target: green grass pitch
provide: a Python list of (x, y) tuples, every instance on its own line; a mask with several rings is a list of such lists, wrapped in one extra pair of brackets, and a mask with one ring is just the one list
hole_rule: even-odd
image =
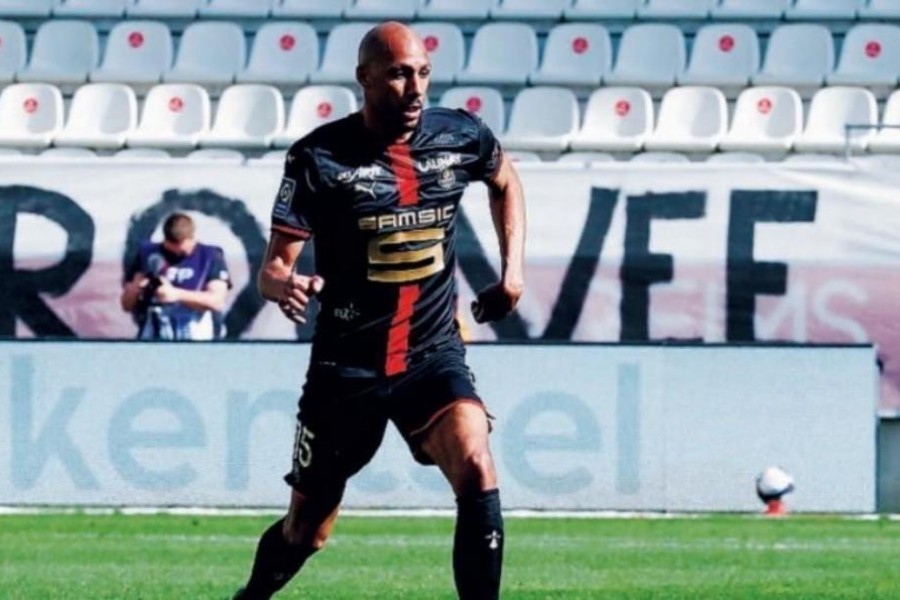
[[(900, 598), (900, 521), (843, 519), (838, 517), (791, 517), (779, 520), (734, 516), (658, 519), (508, 519), (503, 594), (504, 600), (583, 599), (687, 599), (894, 600)], [(227, 599), (246, 576), (257, 537), (273, 519), (269, 517), (218, 517), (51, 514), (0, 516), (0, 600), (184, 600)], [(367, 518), (346, 516), (341, 518), (328, 548), (314, 559), (278, 598), (337, 600), (453, 599), (450, 553), (453, 522), (446, 518)]]

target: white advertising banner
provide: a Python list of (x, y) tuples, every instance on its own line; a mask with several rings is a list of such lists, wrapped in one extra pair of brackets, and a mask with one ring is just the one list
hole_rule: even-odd
[[(875, 441), (877, 381), (872, 347), (545, 345), (478, 345), (470, 346), (469, 357), (480, 393), (496, 418), (492, 441), (506, 508), (553, 509), (710, 511), (757, 511), (762, 507), (754, 492), (754, 476), (768, 465), (781, 465), (796, 478), (797, 488), (789, 502), (798, 511), (872, 512), (875, 508)], [(234, 343), (162, 344), (111, 342), (0, 341), (0, 504), (96, 505), (285, 506), (289, 490), (280, 478), (290, 469), (297, 398), (308, 356), (308, 345), (293, 343)], [(419, 467), (392, 426), (375, 460), (350, 482), (346, 507), (452, 508), (452, 493), (435, 468)]]
[[(600, 165), (591, 169), (521, 166), (529, 213), (527, 268), (528, 289), (517, 313), (499, 324), (476, 325), (463, 313), (472, 340), (522, 342), (529, 340), (613, 342), (680, 341), (722, 343), (781, 341), (800, 343), (868, 343), (876, 345), (881, 372), (881, 409), (900, 412), (900, 215), (898, 171), (868, 160), (818, 167), (780, 165)], [(34, 337), (133, 338), (136, 325), (117, 306), (124, 266), (140, 240), (159, 235), (159, 222), (175, 208), (196, 214), (201, 240), (223, 246), (235, 280), (226, 321), (230, 337), (257, 340), (309, 339), (309, 327), (297, 329), (261, 301), (252, 284), (264, 252), (271, 206), (279, 180), (280, 166), (195, 164), (184, 160), (142, 165), (98, 161), (50, 165), (25, 161), (0, 165), (0, 336)], [(467, 307), (474, 291), (494, 280), (498, 269), (496, 241), (483, 187), (473, 186), (458, 213), (460, 304)], [(313, 260), (306, 254), (300, 268), (311, 272)]]

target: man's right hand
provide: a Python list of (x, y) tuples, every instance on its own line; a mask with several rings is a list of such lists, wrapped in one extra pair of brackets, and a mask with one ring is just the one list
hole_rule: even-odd
[(296, 323), (302, 324), (306, 323), (305, 315), (310, 299), (317, 294), (321, 292), (324, 287), (325, 282), (323, 278), (317, 275), (309, 276), (294, 273), (285, 281), (285, 285), (278, 303), (279, 308), (287, 318)]

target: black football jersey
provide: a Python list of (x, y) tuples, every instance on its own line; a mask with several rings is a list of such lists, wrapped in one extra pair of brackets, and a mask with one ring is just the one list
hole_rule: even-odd
[(460, 337), (455, 316), (456, 217), (463, 191), (470, 182), (487, 180), (499, 166), (501, 151), (495, 136), (478, 118), (465, 111), (435, 108), (424, 110), (417, 129), (408, 142), (384, 146), (365, 126), (360, 112), (321, 127), (293, 145), (286, 158), (285, 173), (272, 211), (272, 229), (303, 239), (315, 237), (316, 271), (325, 281), (313, 342), (313, 361), (389, 375), (401, 374), (420, 353)]

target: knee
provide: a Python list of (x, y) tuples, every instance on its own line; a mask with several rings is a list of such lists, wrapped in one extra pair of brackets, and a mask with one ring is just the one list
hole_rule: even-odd
[(452, 483), (458, 496), (469, 492), (475, 492), (487, 490), (497, 487), (497, 480), (495, 466), (489, 449), (485, 447), (471, 450), (465, 454), (458, 466), (454, 479)]
[(314, 552), (321, 550), (326, 544), (330, 534), (330, 528), (325, 524), (315, 527), (301, 521), (295, 521), (285, 520), (283, 528), (284, 537), (288, 544), (295, 547), (304, 547)]

